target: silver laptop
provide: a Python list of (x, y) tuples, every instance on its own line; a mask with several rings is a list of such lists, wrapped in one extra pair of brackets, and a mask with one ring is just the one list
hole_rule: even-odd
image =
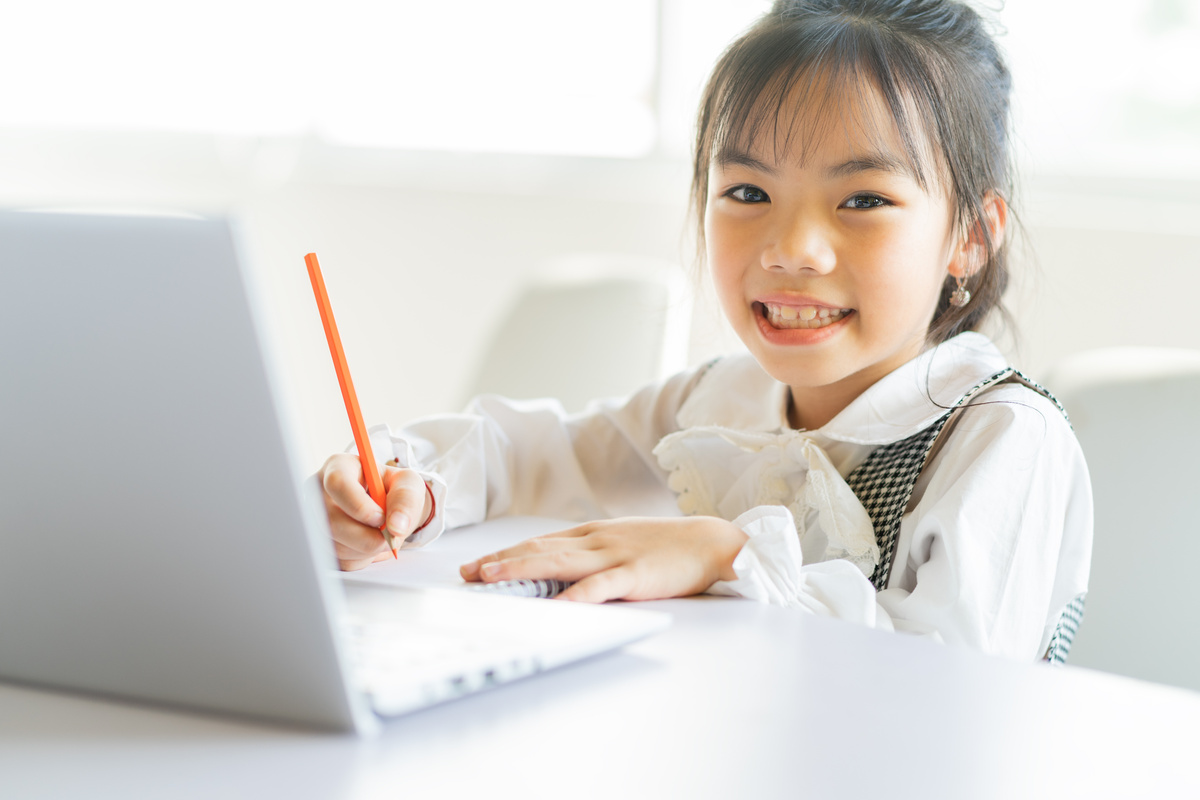
[[(617, 647), (665, 627), (668, 616), (642, 610), (506, 597), (453, 589), (374, 586), (339, 580), (321, 501), (296, 465), (297, 441), (263, 333), (252, 283), (240, 269), (230, 225), (223, 221), (181, 218), (2, 212), (0, 230), (0, 678), (342, 730), (370, 730), (383, 715), (405, 712)], [(306, 281), (299, 244), (296, 281)]]

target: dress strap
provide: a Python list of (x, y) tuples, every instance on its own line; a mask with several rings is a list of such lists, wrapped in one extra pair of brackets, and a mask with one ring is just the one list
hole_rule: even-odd
[(972, 388), (930, 426), (908, 438), (878, 448), (848, 476), (847, 482), (866, 510), (873, 526), (880, 553), (880, 560), (870, 579), (878, 592), (888, 585), (897, 545), (901, 521), (921, 472), (940, 434), (955, 413), (985, 390), (1005, 382), (1018, 382), (1046, 397), (1066, 416), (1066, 412), (1058, 401), (1045, 389), (1015, 369), (1008, 367), (987, 378)]
[(879, 592), (887, 586), (896, 549), (901, 520), (929, 451), (941, 430), (949, 419), (949, 412), (926, 429), (906, 439), (878, 448), (848, 476), (847, 483), (864, 507), (870, 517), (879, 549), (880, 559), (869, 579)]
[(1064, 664), (1084, 613), (1085, 603), (1085, 594), (1081, 594), (1072, 599), (1061, 612), (1053, 634), (1043, 660), (1055, 665), (1060, 665)]

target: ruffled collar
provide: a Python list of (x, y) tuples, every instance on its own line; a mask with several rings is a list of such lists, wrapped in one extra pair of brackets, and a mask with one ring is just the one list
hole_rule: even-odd
[(881, 557), (869, 515), (810, 433), (795, 431), (776, 433), (749, 432), (714, 426), (699, 426), (678, 431), (663, 438), (653, 451), (661, 467), (668, 472), (668, 486), (677, 493), (677, 503), (684, 515), (707, 515), (733, 520), (759, 506), (780, 506), (788, 509), (796, 529), (805, 563), (841, 558), (851, 561), (869, 578)]
[[(928, 427), (973, 386), (1005, 366), (1005, 358), (985, 335), (969, 331), (929, 350), (890, 373), (864, 392), (826, 425), (811, 433), (825, 439), (856, 444), (880, 445), (899, 441)], [(677, 413), (677, 422), (682, 429), (705, 426), (717, 426), (747, 432), (778, 432), (788, 430), (787, 412), (790, 393), (788, 387), (770, 377), (749, 355), (724, 358), (714, 362)]]
[(865, 445), (889, 444), (926, 429), (972, 387), (1004, 366), (1004, 358), (985, 336), (965, 333), (919, 356), (877, 382), (822, 428), (812, 431), (792, 431), (787, 422), (789, 388), (770, 377), (748, 356), (721, 359), (711, 364), (677, 414), (680, 430), (663, 438), (653, 451), (684, 514), (716, 515), (730, 521), (760, 506), (783, 506), (792, 517), (805, 563), (845, 558), (870, 577), (880, 556), (870, 517), (823, 448), (837, 442)]

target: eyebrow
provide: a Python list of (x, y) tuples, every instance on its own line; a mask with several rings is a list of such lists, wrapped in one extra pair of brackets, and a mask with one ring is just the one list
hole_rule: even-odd
[[(832, 178), (848, 177), (865, 172), (876, 171), (915, 177), (912, 167), (905, 161), (884, 153), (876, 152), (857, 157), (832, 167), (826, 171), (828, 176)], [(718, 153), (714, 160), (721, 167), (741, 166), (773, 176), (778, 175), (778, 169), (745, 152), (736, 150), (725, 150)]]
[(736, 150), (723, 150), (716, 155), (714, 160), (721, 168), (739, 166), (747, 168), (774, 176), (778, 174), (778, 169), (756, 158), (745, 152)]
[(914, 177), (912, 167), (905, 161), (883, 153), (872, 153), (852, 159), (831, 168), (826, 173), (831, 177), (847, 177), (870, 171), (879, 171)]

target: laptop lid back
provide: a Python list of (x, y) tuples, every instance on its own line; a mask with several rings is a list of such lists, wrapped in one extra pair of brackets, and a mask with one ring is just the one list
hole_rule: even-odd
[(0, 678), (338, 728), (350, 729), (363, 714), (346, 682), (329, 619), (331, 549), (321, 508), (302, 495), (269, 368), (228, 224), (216, 220), (0, 212), (0, 604)]

